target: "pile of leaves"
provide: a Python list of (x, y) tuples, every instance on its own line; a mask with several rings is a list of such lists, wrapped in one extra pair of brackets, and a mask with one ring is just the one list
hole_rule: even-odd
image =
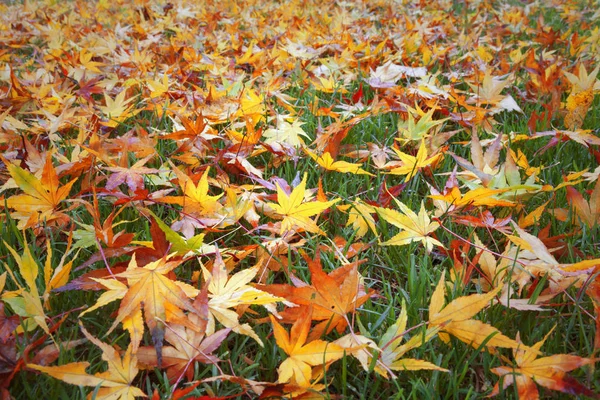
[(262, 398), (385, 397), (439, 392), (459, 398), (501, 394), (530, 399), (555, 391), (598, 397), (600, 375), (594, 370), (600, 354), (600, 183), (599, 104), (600, 12), (593, 2), (420, 2), (107, 0), (27, 1), (0, 4), (0, 363), (1, 398), (47, 398), (83, 396), (112, 399), (258, 396)]

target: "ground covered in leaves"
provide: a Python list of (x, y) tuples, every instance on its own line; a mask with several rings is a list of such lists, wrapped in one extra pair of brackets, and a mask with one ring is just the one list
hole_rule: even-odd
[(397, 1), (200, 1), (168, 0), (24, 1), (0, 4), (0, 398), (95, 398), (99, 399), (168, 398), (473, 398), (491, 395), (526, 399), (571, 394), (598, 397), (600, 374), (596, 369), (600, 347), (600, 183), (599, 91), (600, 13), (594, 1), (401, 2)]

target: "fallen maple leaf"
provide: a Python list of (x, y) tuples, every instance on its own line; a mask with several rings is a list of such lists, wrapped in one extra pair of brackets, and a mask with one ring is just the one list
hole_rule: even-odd
[(390, 163), (386, 166), (393, 168), (388, 172), (393, 175), (405, 175), (405, 181), (409, 181), (413, 177), (423, 168), (428, 167), (439, 160), (444, 155), (441, 153), (429, 157), (427, 149), (425, 145), (425, 140), (423, 139), (416, 155), (414, 156), (404, 153), (394, 147), (393, 149), (396, 154), (400, 158), (401, 164), (400, 166), (395, 166), (396, 163)]
[(146, 323), (153, 338), (159, 359), (164, 335), (165, 322), (168, 322), (167, 309), (172, 313), (178, 309), (184, 309), (193, 313), (197, 313), (189, 298), (196, 296), (199, 291), (191, 286), (179, 281), (174, 281), (165, 276), (180, 264), (180, 260), (168, 261), (173, 255), (162, 258), (139, 268), (134, 254), (126, 271), (115, 275), (116, 278), (123, 278), (127, 279), (127, 285), (115, 279), (101, 279), (95, 278), (93, 279), (110, 290), (102, 295), (97, 302), (88, 312), (118, 299), (122, 299), (117, 316), (113, 322), (108, 332), (112, 332), (119, 323), (123, 322), (125, 328), (130, 331), (135, 349), (139, 345), (139, 341), (144, 330), (141, 314), (143, 308)]
[(584, 121), (588, 111), (594, 99), (594, 89), (589, 89), (584, 91), (576, 93), (574, 92), (567, 98), (565, 106), (567, 113), (564, 119), (564, 124), (567, 129), (571, 131), (575, 131), (582, 127)]
[(356, 237), (361, 238), (370, 230), (375, 234), (377, 234), (377, 228), (375, 220), (372, 214), (375, 214), (376, 208), (369, 205), (358, 199), (351, 204), (338, 206), (339, 209), (344, 210), (348, 210), (348, 218), (346, 226), (352, 225), (356, 232)]
[(313, 233), (325, 234), (310, 217), (320, 213), (340, 200), (336, 199), (324, 202), (320, 201), (314, 201), (304, 202), (305, 197), (307, 174), (305, 173), (303, 178), (299, 185), (295, 187), (289, 196), (277, 182), (277, 197), (278, 203), (266, 203), (270, 207), (278, 214), (284, 218), (281, 222), (280, 234), (293, 230), (297, 227)]
[(375, 371), (385, 377), (389, 376), (388, 375), (387, 369), (400, 371), (411, 370), (434, 370), (448, 372), (449, 371), (427, 361), (408, 358), (403, 358), (403, 355), (410, 350), (419, 347), (435, 337), (440, 328), (438, 327), (429, 327), (424, 335), (415, 335), (404, 344), (401, 345), (402, 340), (405, 333), (408, 319), (405, 303), (403, 299), (402, 309), (399, 318), (394, 324), (389, 327), (379, 341), (379, 346), (381, 350), (379, 357), (378, 362), (375, 366)]
[(600, 71), (600, 65), (598, 66), (588, 74), (587, 70), (584, 64), (580, 62), (579, 67), (576, 75), (571, 73), (567, 71), (561, 71), (568, 79), (572, 86), (572, 93), (579, 93), (590, 89), (595, 90), (600, 90), (600, 79), (597, 79), (596, 77)]
[(563, 70), (564, 74), (572, 85), (571, 92), (566, 101), (565, 106), (567, 113), (564, 120), (565, 127), (571, 131), (576, 131), (582, 126), (587, 113), (594, 99), (594, 95), (596, 91), (600, 90), (600, 80), (595, 78), (600, 70), (600, 65), (588, 74), (583, 62), (579, 65), (578, 76)]
[(200, 233), (189, 238), (182, 237), (155, 215), (152, 211), (145, 209), (144, 212), (150, 214), (160, 230), (164, 233), (166, 241), (170, 244), (170, 251), (175, 252), (179, 255), (185, 257), (192, 254), (200, 255), (201, 254), (213, 254), (216, 250), (215, 245), (209, 245), (204, 243), (205, 233)]
[[(399, 124), (398, 131), (401, 137), (396, 140), (409, 141), (423, 140), (431, 129), (445, 122), (448, 119), (432, 120), (433, 114), (436, 110), (435, 106), (425, 113), (417, 104), (415, 108), (407, 107), (408, 113), (408, 120), (401, 124)], [(419, 120), (415, 123), (414, 116), (420, 116)]]
[(347, 173), (369, 175), (374, 176), (370, 173), (361, 168), (362, 164), (351, 163), (344, 161), (334, 161), (330, 153), (326, 152), (319, 156), (307, 149), (305, 149), (305, 152), (322, 167), (327, 170), (340, 172), (343, 173)]
[(474, 294), (457, 298), (444, 307), (445, 275), (445, 270), (431, 298), (429, 313), (429, 327), (441, 327), (438, 335), (443, 342), (449, 343), (449, 334), (470, 345), (475, 348), (484, 346), (491, 352), (495, 347), (516, 348), (522, 345), (504, 335), (496, 328), (481, 321), (472, 319), (476, 314), (489, 305), (501, 290), (502, 285), (485, 294)]
[[(373, 293), (372, 291), (366, 292), (362, 283), (362, 277), (357, 270), (357, 262), (349, 263), (326, 274), (323, 270), (318, 252), (314, 260), (307, 259), (309, 269), (311, 276), (312, 285), (308, 285), (298, 282), (298, 287), (283, 284), (263, 285), (257, 285), (257, 287), (274, 295), (283, 297), (295, 304), (306, 306), (312, 306), (312, 320), (323, 321), (316, 326), (311, 335), (310, 339), (318, 338), (324, 333), (328, 333), (335, 329), (341, 334), (349, 323), (347, 314), (366, 302)], [(305, 312), (305, 308), (299, 308), (293, 307), (279, 313), (285, 322), (295, 321)]]
[(88, 394), (88, 399), (132, 400), (136, 397), (147, 397), (142, 390), (131, 385), (138, 372), (137, 359), (130, 344), (122, 359), (116, 349), (111, 346), (100, 341), (91, 335), (81, 326), (82, 331), (87, 339), (102, 350), (102, 359), (109, 364), (107, 371), (90, 375), (85, 370), (91, 365), (87, 362), (77, 362), (58, 366), (50, 367), (34, 364), (27, 364), (28, 368), (45, 373), (55, 378), (74, 385), (84, 386), (99, 387), (98, 391)]
[[(586, 365), (593, 365), (597, 360), (572, 355), (560, 354), (538, 358), (540, 349), (552, 332), (554, 327), (542, 340), (530, 347), (520, 347), (513, 350), (516, 365), (508, 367), (504, 366), (491, 369), (491, 371), (502, 378), (500, 382), (495, 385), (489, 396), (499, 395), (501, 381), (503, 390), (511, 385), (516, 384), (520, 400), (534, 400), (539, 398), (539, 393), (536, 384), (550, 389), (560, 391), (572, 395), (583, 395), (598, 398), (597, 394), (585, 387), (575, 380), (567, 376), (566, 373)], [(521, 343), (519, 335), (517, 335), (516, 342)]]
[(144, 180), (143, 175), (148, 174), (158, 173), (158, 169), (145, 167), (144, 166), (147, 162), (155, 156), (152, 154), (142, 159), (137, 161), (129, 168), (119, 167), (105, 167), (104, 169), (113, 173), (108, 179), (105, 186), (108, 190), (112, 191), (123, 183), (126, 183), (130, 190), (134, 192), (138, 189), (144, 188)]
[(424, 206), (424, 202), (421, 202), (421, 208), (418, 215), (404, 204), (398, 200), (394, 199), (401, 212), (395, 210), (384, 208), (376, 208), (377, 213), (386, 221), (403, 230), (388, 241), (382, 243), (382, 245), (391, 245), (402, 246), (419, 240), (425, 247), (428, 253), (432, 251), (434, 245), (444, 247), (442, 243), (429, 235), (439, 227), (439, 223), (431, 221)]
[(291, 124), (282, 116), (277, 116), (277, 127), (268, 129), (263, 132), (264, 142), (271, 145), (276, 144), (282, 145), (287, 147), (296, 148), (300, 147), (304, 145), (303, 137), (310, 139), (309, 135), (300, 127), (304, 124), (298, 120), (294, 120)]
[(275, 308), (270, 306), (275, 302), (286, 301), (283, 297), (276, 296), (253, 287), (247, 284), (256, 276), (260, 268), (257, 266), (242, 270), (231, 276), (228, 275), (228, 271), (219, 251), (217, 250), (214, 264), (211, 272), (202, 265), (202, 269), (208, 292), (208, 324), (206, 330), (208, 334), (213, 334), (215, 330), (215, 319), (228, 328), (239, 334), (250, 336), (262, 346), (262, 341), (248, 324), (240, 324), (238, 314), (232, 308), (242, 305), (262, 305), (274, 312)]
[[(22, 287), (19, 280), (7, 263), (1, 263), (18, 288), (18, 290), (11, 292), (4, 292), (2, 295), (2, 300), (11, 306), (12, 310), (18, 315), (24, 318), (23, 325), (26, 330), (32, 330), (38, 325), (48, 334), (50, 334), (49, 328), (46, 321), (47, 317), (44, 311), (44, 307), (41, 301), (41, 297), (37, 286), (36, 279), (39, 273), (39, 266), (32, 254), (26, 241), (24, 241), (23, 255), (19, 255), (7, 242), (3, 243), (12, 255), (19, 268), (20, 278), (25, 281), (26, 287)], [(6, 278), (4, 274), (3, 283)]]
[(589, 202), (586, 202), (581, 194), (571, 186), (567, 186), (567, 199), (574, 209), (581, 222), (591, 229), (600, 223), (600, 180), (598, 180), (593, 191), (591, 193)]
[(392, 61), (387, 61), (384, 65), (377, 67), (375, 71), (371, 70), (369, 79), (367, 81), (372, 88), (387, 88), (395, 86), (396, 81), (403, 77), (411, 77), (416, 78), (425, 76), (427, 73), (427, 68), (423, 67), (412, 67), (394, 64)]
[(8, 207), (15, 210), (11, 217), (19, 220), (18, 229), (24, 229), (33, 226), (40, 222), (44, 221), (48, 222), (52, 221), (69, 219), (65, 214), (57, 210), (60, 203), (66, 199), (69, 194), (71, 188), (77, 179), (74, 179), (64, 185), (59, 183), (57, 174), (52, 164), (52, 157), (48, 154), (43, 168), (41, 180), (36, 177), (28, 171), (20, 167), (9, 162), (6, 162), (8, 170), (15, 182), (26, 194), (12, 196), (6, 200)]
[(134, 116), (141, 111), (141, 109), (133, 110), (134, 106), (129, 104), (138, 96), (135, 96), (125, 99), (127, 90), (123, 89), (113, 100), (105, 91), (104, 95), (105, 103), (107, 105), (99, 107), (101, 112), (106, 116), (106, 120), (101, 123), (108, 127), (114, 128), (127, 119)]
[[(219, 361), (217, 357), (211, 354), (217, 349), (228, 335), (231, 329), (223, 329), (216, 332), (209, 336), (205, 336), (204, 332), (198, 332), (193, 329), (179, 325), (175, 325), (170, 327), (166, 330), (165, 339), (172, 345), (163, 347), (162, 351), (161, 368), (165, 369), (167, 376), (172, 383), (184, 376), (192, 382), (194, 374), (194, 362), (200, 362), (206, 364), (213, 364)], [(148, 346), (143, 346), (138, 349), (136, 355), (141, 366), (147, 368), (158, 367), (158, 358), (154, 347)]]
[(166, 196), (159, 200), (164, 203), (177, 204), (183, 206), (183, 214), (190, 214), (209, 218), (214, 216), (214, 213), (220, 209), (221, 205), (218, 201), (222, 194), (215, 196), (209, 195), (209, 186), (208, 179), (209, 169), (205, 170), (197, 185), (193, 183), (193, 180), (173, 164), (169, 162), (179, 181), (179, 185), (183, 192), (183, 196)]
[(502, 135), (498, 134), (488, 147), (484, 154), (483, 148), (476, 130), (473, 130), (471, 136), (471, 155), (472, 163), (452, 153), (449, 154), (456, 160), (458, 164), (472, 173), (483, 182), (486, 187), (488, 183), (498, 171), (497, 165), (499, 160), (500, 152), (502, 148)]
[(296, 321), (293, 325), (289, 334), (285, 330), (276, 320), (272, 315), (270, 317), (273, 327), (274, 334), (277, 344), (289, 357), (279, 366), (278, 371), (279, 375), (278, 382), (282, 383), (291, 382), (303, 387), (309, 387), (312, 374), (312, 367), (326, 364), (336, 360), (342, 358), (344, 354), (344, 348), (334, 343), (329, 343), (322, 340), (315, 340), (307, 342), (312, 320), (312, 309), (310, 306)]
[[(468, 103), (476, 103), (480, 105), (490, 104), (494, 107), (489, 112), (493, 114), (503, 110), (523, 112), (510, 95), (505, 95), (501, 94), (502, 90), (507, 87), (510, 82), (511, 77), (500, 77), (491, 75), (490, 70), (486, 70), (482, 79), (478, 80), (476, 84), (467, 83), (471, 88), (475, 94), (468, 101)], [(502, 78), (508, 78), (503, 80)]]

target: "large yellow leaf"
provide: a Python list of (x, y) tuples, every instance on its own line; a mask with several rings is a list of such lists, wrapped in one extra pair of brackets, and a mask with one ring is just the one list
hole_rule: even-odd
[(357, 174), (369, 175), (374, 176), (370, 173), (361, 168), (362, 164), (351, 163), (344, 161), (334, 161), (330, 153), (326, 152), (319, 156), (306, 149), (306, 153), (322, 167), (327, 170), (336, 172)]
[(421, 144), (415, 157), (414, 156), (404, 153), (394, 147), (393, 149), (401, 161), (401, 165), (393, 168), (388, 173), (395, 175), (405, 175), (405, 181), (409, 181), (418, 172), (423, 168), (430, 166), (442, 157), (441, 153), (429, 157), (427, 149), (425, 145), (425, 140), (421, 140)]
[(312, 367), (326, 364), (341, 358), (344, 354), (344, 348), (335, 343), (331, 343), (321, 340), (315, 340), (306, 344), (312, 318), (312, 308), (308, 308), (306, 312), (295, 322), (289, 334), (276, 320), (273, 316), (270, 316), (276, 341), (278, 345), (289, 357), (278, 367), (279, 377), (278, 381), (282, 383), (289, 382), (295, 383), (303, 387), (309, 387), (312, 374)]
[(280, 233), (282, 234), (295, 229), (300, 228), (313, 233), (325, 234), (310, 217), (319, 214), (323, 211), (339, 201), (339, 199), (324, 202), (320, 201), (304, 201), (306, 188), (307, 173), (299, 185), (293, 189), (292, 193), (289, 196), (277, 183), (277, 197), (278, 203), (267, 203), (276, 213), (282, 217)]
[(102, 350), (102, 359), (109, 364), (107, 371), (90, 375), (85, 371), (90, 364), (87, 362), (77, 362), (59, 366), (50, 367), (28, 363), (27, 367), (47, 374), (55, 378), (74, 385), (96, 387), (100, 387), (97, 391), (88, 395), (88, 399), (100, 399), (123, 400), (131, 400), (137, 397), (147, 397), (142, 390), (136, 387), (132, 386), (132, 382), (135, 378), (138, 372), (136, 355), (132, 353), (132, 347), (130, 346), (125, 353), (122, 359), (119, 355), (118, 351), (111, 346), (100, 341), (92, 336), (81, 326), (82, 331), (87, 338)]
[(428, 252), (432, 250), (434, 245), (444, 247), (442, 243), (429, 235), (439, 227), (439, 222), (431, 222), (423, 203), (422, 201), (419, 213), (417, 214), (400, 201), (395, 199), (396, 203), (402, 212), (391, 209), (381, 208), (376, 209), (381, 218), (403, 230), (382, 245), (391, 245), (402, 246), (419, 240), (425, 247)]
[(492, 326), (471, 318), (489, 305), (502, 289), (502, 285), (485, 294), (474, 294), (457, 298), (444, 307), (445, 274), (443, 274), (432, 296), (429, 311), (429, 327), (440, 327), (439, 337), (447, 343), (449, 339), (448, 335), (452, 335), (475, 348), (485, 344), (488, 351), (494, 351), (495, 347), (516, 348), (520, 346), (516, 341), (505, 336), (497, 329)]
[(204, 173), (196, 185), (193, 180), (178, 168), (174, 164), (170, 163), (172, 169), (175, 173), (179, 181), (179, 185), (183, 192), (183, 196), (166, 196), (159, 200), (162, 202), (181, 205), (185, 214), (189, 214), (206, 217), (213, 217), (218, 210), (222, 207), (218, 200), (223, 194), (213, 196), (209, 194), (209, 184), (208, 180), (209, 168)]
[(277, 120), (277, 127), (266, 129), (263, 133), (264, 142), (268, 144), (277, 144), (294, 148), (302, 147), (304, 144), (302, 137), (306, 138), (310, 138), (307, 134), (301, 127), (304, 124), (298, 120), (294, 120), (291, 124), (282, 117), (278, 115)]
[(262, 342), (249, 325), (239, 323), (239, 315), (232, 308), (242, 305), (259, 305), (268, 306), (276, 302), (285, 301), (285, 299), (257, 289), (248, 285), (260, 270), (259, 266), (242, 270), (234, 275), (230, 276), (219, 252), (217, 250), (215, 262), (211, 273), (202, 265), (204, 279), (207, 283), (208, 297), (208, 319), (207, 334), (215, 333), (215, 319), (227, 328), (231, 328), (234, 332), (252, 337), (262, 346)]
[(134, 100), (136, 96), (130, 97), (126, 99), (127, 90), (123, 89), (113, 100), (107, 93), (104, 92), (105, 106), (98, 107), (106, 117), (106, 121), (102, 122), (103, 125), (113, 128), (117, 126), (128, 118), (133, 117), (142, 110), (133, 110), (134, 106), (129, 104)]
[(44, 221), (49, 222), (66, 216), (56, 210), (60, 203), (67, 198), (70, 190), (76, 180), (76, 178), (64, 185), (60, 185), (56, 172), (52, 164), (52, 158), (48, 153), (43, 169), (41, 180), (28, 171), (16, 165), (9, 163), (7, 165), (8, 170), (15, 182), (26, 194), (15, 195), (7, 199), (7, 206), (15, 210), (11, 215), (20, 221), (18, 227), (22, 229), (33, 226), (39, 222)]
[[(97, 281), (110, 290), (104, 293), (93, 307), (83, 312), (85, 313), (98, 308), (121, 298), (121, 302), (117, 316), (110, 327), (109, 332), (116, 328), (120, 322), (131, 332), (138, 332), (143, 328), (135, 321), (139, 321), (139, 312), (143, 310), (145, 322), (156, 342), (160, 344), (164, 335), (164, 322), (168, 321), (166, 309), (185, 310), (195, 313), (197, 312), (190, 299), (199, 293), (198, 290), (184, 283), (170, 279), (167, 274), (179, 265), (180, 261), (170, 261), (167, 256), (139, 268), (134, 254), (126, 271), (115, 275), (116, 278), (123, 278), (127, 280), (127, 285), (113, 280), (106, 280), (98, 279)], [(133, 346), (137, 348), (141, 334), (136, 334), (136, 341)]]
[(448, 322), (457, 321), (464, 321), (470, 319), (486, 307), (490, 305), (491, 300), (500, 292), (501, 287), (499, 287), (485, 294), (476, 294), (460, 297), (454, 300), (437, 313), (430, 315), (429, 322), (434, 325), (440, 325)]

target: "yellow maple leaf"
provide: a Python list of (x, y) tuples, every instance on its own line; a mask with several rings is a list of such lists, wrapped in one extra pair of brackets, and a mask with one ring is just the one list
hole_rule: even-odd
[(594, 93), (593, 89), (589, 89), (579, 92), (572, 92), (567, 99), (565, 106), (567, 113), (564, 119), (564, 123), (566, 128), (571, 131), (574, 131), (582, 127), (584, 121), (587, 113), (594, 99)]
[(191, 178), (174, 165), (170, 163), (172, 169), (179, 181), (179, 185), (183, 192), (183, 196), (165, 196), (158, 201), (173, 204), (178, 204), (182, 206), (184, 214), (192, 214), (212, 217), (222, 206), (218, 201), (224, 194), (213, 196), (209, 195), (209, 185), (208, 181), (209, 169), (208, 167), (196, 185)]
[(487, 307), (502, 289), (502, 285), (485, 294), (475, 294), (457, 298), (444, 307), (445, 277), (445, 270), (431, 298), (429, 313), (429, 327), (440, 327), (439, 338), (446, 343), (449, 343), (449, 334), (475, 348), (485, 346), (489, 351), (493, 351), (495, 347), (510, 348), (515, 349), (523, 345), (507, 337), (494, 327), (472, 318), (483, 309)]
[(156, 80), (147, 79), (146, 83), (148, 87), (151, 91), (150, 96), (151, 99), (162, 96), (164, 93), (168, 92), (170, 86), (169, 83), (169, 78), (167, 73), (164, 73), (162, 79), (163, 80), (154, 79)]
[(44, 373), (70, 384), (82, 386), (99, 387), (98, 391), (88, 394), (87, 399), (93, 399), (130, 400), (136, 397), (147, 397), (142, 390), (133, 386), (133, 381), (138, 373), (137, 358), (130, 345), (121, 359), (117, 350), (111, 346), (98, 340), (90, 334), (81, 326), (82, 332), (91, 342), (102, 350), (102, 359), (109, 364), (107, 371), (90, 375), (85, 370), (91, 365), (87, 362), (76, 362), (59, 366), (45, 366), (28, 363), (27, 367)]
[(328, 93), (347, 93), (347, 90), (340, 81), (336, 79), (332, 76), (328, 78), (322, 77), (316, 77), (312, 82), (316, 90), (321, 92)]
[(302, 137), (309, 138), (306, 132), (301, 127), (304, 123), (298, 120), (294, 120), (291, 124), (285, 120), (283, 116), (277, 116), (277, 128), (270, 128), (264, 131), (263, 136), (265, 138), (264, 142), (267, 144), (275, 144), (286, 145), (290, 147), (297, 148), (303, 146), (304, 144)]
[(463, 195), (458, 187), (454, 186), (444, 194), (435, 194), (428, 196), (435, 200), (436, 207), (443, 213), (469, 206), (480, 206), (495, 207), (499, 206), (506, 207), (513, 207), (515, 203), (508, 200), (499, 199), (495, 196), (506, 192), (510, 189), (490, 189), (483, 187), (476, 188), (468, 191)]
[(431, 157), (428, 157), (428, 152), (425, 145), (425, 141), (423, 139), (415, 157), (408, 154), (404, 153), (397, 149), (393, 148), (394, 151), (400, 159), (403, 165), (391, 169), (388, 173), (395, 175), (406, 175), (405, 180), (406, 181), (410, 180), (420, 169), (431, 165), (442, 157), (441, 153), (435, 155)]
[(211, 272), (202, 265), (204, 279), (207, 283), (208, 297), (208, 321), (206, 331), (209, 335), (215, 333), (215, 319), (227, 328), (231, 328), (234, 332), (252, 337), (262, 346), (262, 342), (249, 325), (239, 323), (239, 314), (231, 308), (243, 305), (262, 305), (266, 307), (276, 302), (285, 301), (285, 299), (260, 290), (248, 285), (260, 270), (259, 266), (242, 270), (230, 276), (219, 252), (217, 250), (215, 261)]
[(242, 93), (240, 100), (240, 108), (239, 112), (241, 116), (244, 116), (250, 118), (254, 126), (262, 119), (263, 119), (266, 112), (265, 100), (263, 95), (261, 95), (252, 89), (250, 88), (245, 88)]
[(94, 58), (94, 53), (87, 49), (82, 49), (79, 55), (79, 60), (82, 66), (83, 66), (88, 70), (97, 73), (102, 73), (102, 71), (98, 68), (107, 65), (100, 62), (92, 61), (93, 56)]
[(288, 195), (277, 183), (277, 197), (278, 203), (267, 203), (275, 212), (283, 218), (281, 222), (280, 234), (299, 228), (303, 229), (306, 231), (314, 233), (325, 234), (310, 217), (319, 214), (323, 211), (339, 201), (339, 199), (324, 202), (320, 201), (314, 201), (304, 202), (306, 188), (307, 174), (305, 173), (302, 182)]
[(406, 329), (408, 319), (405, 301), (403, 300), (401, 313), (398, 319), (393, 325), (389, 327), (381, 338), (379, 344), (381, 350), (378, 362), (375, 367), (375, 371), (385, 377), (388, 377), (388, 370), (395, 370), (399, 371), (412, 370), (434, 370), (446, 372), (449, 371), (429, 362), (422, 360), (408, 358), (404, 358), (403, 355), (410, 350), (419, 347), (435, 337), (440, 327), (430, 327), (426, 332), (424, 336), (420, 335), (415, 335), (404, 344), (401, 345)]
[(373, 176), (374, 175), (370, 173), (361, 168), (362, 164), (351, 163), (344, 161), (334, 161), (330, 153), (326, 152), (319, 156), (307, 149), (305, 149), (305, 152), (322, 167), (327, 170), (339, 172), (344, 173), (361, 174)]
[(444, 247), (443, 244), (436, 239), (428, 235), (435, 231), (439, 226), (439, 222), (431, 222), (423, 203), (421, 201), (421, 207), (418, 215), (404, 204), (396, 199), (394, 199), (401, 212), (395, 210), (384, 208), (377, 208), (376, 210), (383, 219), (401, 229), (402, 231), (381, 245), (391, 245), (402, 246), (419, 240), (425, 247), (428, 253), (432, 251), (434, 245)]
[(357, 199), (350, 204), (339, 206), (337, 208), (343, 211), (349, 210), (346, 226), (352, 226), (356, 232), (356, 237), (361, 238), (367, 233), (369, 229), (375, 234), (377, 234), (377, 229), (375, 220), (372, 214), (376, 213), (376, 207), (371, 206), (359, 199)]
[(114, 128), (126, 119), (134, 116), (142, 110), (133, 110), (133, 105), (128, 105), (134, 100), (136, 96), (131, 97), (125, 100), (126, 92), (128, 92), (124, 89), (113, 99), (104, 92), (105, 104), (107, 105), (99, 107), (100, 111), (106, 116), (108, 120), (102, 122), (103, 125)]
[(570, 73), (567, 71), (563, 71), (563, 73), (567, 78), (571, 84), (572, 94), (582, 92), (590, 89), (595, 90), (600, 90), (600, 79), (596, 79), (596, 77), (600, 71), (600, 65), (588, 74), (585, 64), (581, 63), (577, 72), (577, 75)]
[(309, 387), (312, 374), (312, 367), (326, 364), (341, 358), (344, 354), (344, 348), (335, 343), (331, 343), (321, 340), (314, 340), (306, 344), (306, 342), (310, 329), (310, 325), (312, 318), (312, 307), (309, 307), (307, 312), (303, 313), (296, 321), (293, 325), (289, 334), (276, 320), (271, 314), (270, 318), (273, 326), (273, 331), (277, 344), (289, 357), (279, 366), (278, 371), (279, 375), (278, 382), (282, 383), (291, 382), (303, 387)]
[(33, 226), (39, 222), (43, 221), (47, 222), (63, 218), (67, 218), (64, 214), (56, 210), (60, 203), (66, 199), (72, 186), (76, 182), (76, 178), (63, 185), (59, 183), (58, 176), (52, 164), (52, 157), (48, 154), (43, 168), (41, 180), (31, 173), (12, 163), (7, 163), (7, 168), (15, 182), (25, 193), (8, 198), (7, 203), (8, 207), (16, 211), (10, 215), (14, 218), (19, 220), (18, 228), (22, 229)]

